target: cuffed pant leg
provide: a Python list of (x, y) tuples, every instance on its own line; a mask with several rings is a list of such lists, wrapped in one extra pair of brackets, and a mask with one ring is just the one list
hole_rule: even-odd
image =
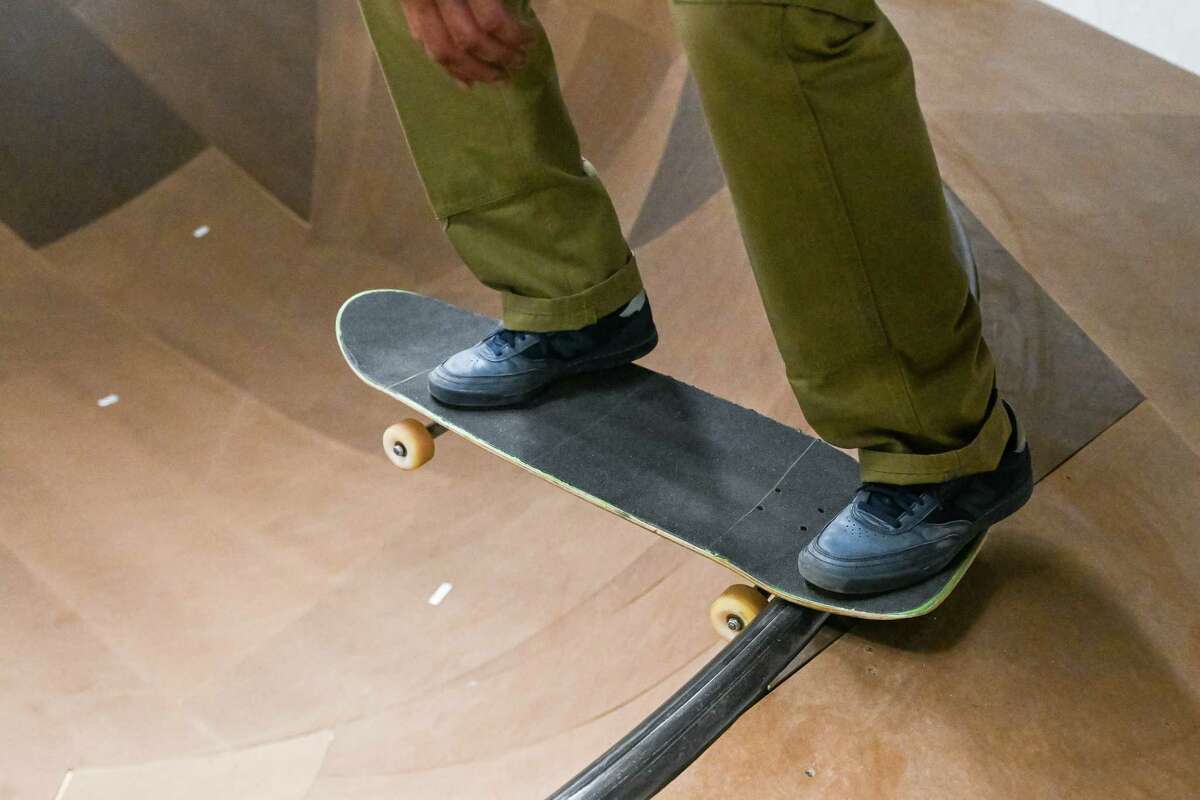
[(581, 157), (577, 136), (563, 102), (549, 41), (526, 0), (512, 4), (537, 35), (527, 64), (501, 83), (462, 90), (442, 68), (428, 59), (419, 43), (411, 38), (399, 4), (394, 0), (361, 0), (360, 4), (430, 203), (458, 254), (482, 283), (503, 293), (505, 323), (509, 328), (538, 331), (576, 329), (620, 307), (641, 290), (640, 278), (611, 201), (599, 178)]
[(831, 444), (860, 450), (863, 479), (903, 484), (936, 482), (995, 468), (1007, 439), (1009, 421), (994, 397), (994, 364), (981, 332), (980, 314), (954, 252), (938, 169), (916, 97), (910, 56), (896, 31), (872, 0), (793, 0), (768, 4), (727, 0), (673, 0), (673, 14), (688, 53), (766, 309), (795, 394), (811, 426)]

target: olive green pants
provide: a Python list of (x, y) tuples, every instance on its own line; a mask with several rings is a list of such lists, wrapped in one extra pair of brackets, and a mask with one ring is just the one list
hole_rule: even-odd
[[(807, 420), (824, 439), (840, 447), (859, 449), (863, 480), (902, 484), (938, 482), (995, 468), (1010, 432), (1010, 422), (994, 395), (994, 363), (982, 337), (979, 311), (954, 252), (938, 169), (916, 97), (911, 61), (903, 41), (873, 0), (782, 0), (770, 3), (729, 0), (674, 0), (672, 10), (695, 76), (758, 285), (793, 389)], [(642, 288), (637, 268), (603, 184), (581, 157), (576, 133), (563, 103), (550, 45), (526, 0), (513, 3), (538, 34), (527, 64), (502, 83), (461, 90), (410, 36), (397, 0), (359, 0), (432, 207), (458, 253), (480, 281), (502, 293), (506, 327), (536, 331), (577, 329), (620, 307)]]

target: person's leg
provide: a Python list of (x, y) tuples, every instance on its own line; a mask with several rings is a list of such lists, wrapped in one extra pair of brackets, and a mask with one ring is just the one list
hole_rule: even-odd
[(636, 265), (604, 187), (580, 154), (578, 139), (562, 99), (550, 45), (527, 0), (511, 0), (511, 6), (535, 34), (526, 64), (498, 84), (480, 84), (463, 91), (411, 36), (397, 0), (359, 0), (430, 203), (463, 261), (483, 283), (503, 293), (503, 327), (476, 345), (449, 357), (428, 375), (429, 392), (438, 402), (491, 408), (525, 402), (564, 376), (625, 364), (651, 351), (658, 337)]
[(610, 200), (601, 182), (582, 160), (577, 137), (562, 100), (550, 44), (526, 0), (514, 0), (513, 6), (536, 33), (527, 64), (501, 83), (462, 90), (411, 36), (397, 0), (361, 0), (360, 4), (431, 205), (464, 262), (483, 283), (503, 293), (504, 327), (524, 331), (559, 331), (583, 328), (621, 308), (641, 291), (640, 278)]
[(773, 4), (675, 0), (672, 9), (693, 69), (763, 299), (795, 393), (808, 421), (823, 438), (838, 446), (859, 449), (864, 480), (901, 484), (934, 483), (994, 468), (1011, 432), (1008, 418), (994, 398), (994, 365), (982, 336), (979, 312), (954, 251), (939, 173), (916, 97), (910, 58), (898, 34), (872, 0), (796, 0)]
[(778, 0), (770, 4), (716, 0), (674, 0), (673, 11), (693, 68), (762, 296), (797, 399), (816, 432), (834, 445), (859, 448), (863, 487), (799, 556), (799, 571), (810, 583), (837, 592), (868, 593), (900, 588), (940, 570), (985, 529), (1012, 513), (1028, 499), (1032, 484), (1029, 452), (1011, 411), (996, 397), (994, 364), (982, 336), (979, 310), (955, 253), (940, 177), (916, 96), (910, 57), (899, 36), (872, 0)]

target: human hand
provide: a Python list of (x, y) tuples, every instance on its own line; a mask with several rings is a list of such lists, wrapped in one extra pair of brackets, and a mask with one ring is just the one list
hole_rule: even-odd
[(502, 0), (400, 0), (411, 33), (423, 46), (427, 55), (447, 70), (464, 89), (477, 82), (492, 83), (505, 79), (506, 70), (520, 68), (525, 62), (527, 48), (534, 38), (532, 32), (516, 18)]

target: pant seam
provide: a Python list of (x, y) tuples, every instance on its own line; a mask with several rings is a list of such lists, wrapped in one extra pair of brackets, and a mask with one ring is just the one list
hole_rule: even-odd
[[(512, 75), (508, 74), (506, 80), (500, 85), (500, 94), (505, 113), (505, 130), (509, 143), (509, 153), (515, 155), (518, 151), (516, 142), (515, 127), (513, 121), (516, 115), (512, 106), (512, 94), (515, 90)], [(578, 288), (569, 269), (564, 276), (572, 295), (579, 294), (582, 290)], [(548, 39), (543, 39), (538, 46), (550, 48)], [(524, 10), (526, 6), (523, 2), (518, 4), (519, 10)], [(526, 154), (522, 152), (521, 157), (526, 159)], [(515, 165), (510, 163), (510, 167), (515, 170)], [(554, 64), (552, 58), (550, 63)]]
[[(882, 318), (877, 298), (865, 265), (858, 234), (844, 200), (844, 195), (830, 157), (825, 134), (818, 116), (814, 111), (806, 93), (804, 82), (788, 52), (785, 41), (788, 6), (782, 6), (782, 23), (780, 27), (780, 53), (787, 61), (791, 73), (794, 79), (799, 97), (812, 120), (816, 129), (825, 166), (838, 200), (838, 204), (855, 250), (858, 270), (865, 286), (873, 316), (874, 325), (882, 336), (895, 374), (898, 379), (910, 411), (921, 435), (927, 437), (926, 429), (915, 406), (911, 388), (897, 360), (895, 348)], [(867, 311), (860, 304), (859, 311), (864, 323), (871, 324)]]

